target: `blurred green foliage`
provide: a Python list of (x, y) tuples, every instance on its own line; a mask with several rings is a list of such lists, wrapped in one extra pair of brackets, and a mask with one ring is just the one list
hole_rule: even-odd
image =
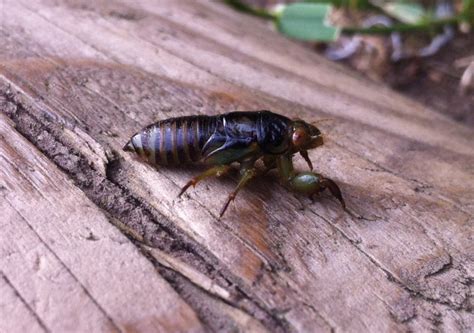
[[(421, 1), (393, 0), (389, 1), (379, 0), (303, 0), (299, 2), (283, 5), (276, 11), (254, 8), (240, 0), (222, 0), (227, 4), (240, 11), (274, 21), (279, 31), (287, 36), (297, 39), (308, 41), (332, 41), (337, 39), (341, 32), (349, 34), (357, 33), (368, 34), (389, 34), (393, 32), (400, 32), (423, 31), (431, 32), (448, 24), (456, 24), (464, 22), (474, 25), (474, 0), (462, 0), (462, 6), (460, 11), (452, 16), (439, 18), (434, 16), (434, 8), (426, 8)], [(367, 28), (361, 27), (337, 27), (330, 24), (327, 19), (333, 7), (343, 7), (355, 10), (359, 10), (381, 12), (395, 20), (394, 24), (388, 27), (382, 26), (375, 26)]]
[(279, 31), (290, 37), (301, 40), (312, 41), (332, 41), (337, 39), (341, 29), (330, 25), (327, 18), (332, 7), (330, 4), (320, 3), (295, 3), (284, 7), (277, 15), (276, 24)]

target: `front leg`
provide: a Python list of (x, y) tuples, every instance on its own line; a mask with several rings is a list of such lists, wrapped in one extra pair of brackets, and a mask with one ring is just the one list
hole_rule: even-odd
[(304, 194), (308, 194), (310, 198), (327, 189), (331, 192), (331, 193), (341, 204), (344, 210), (346, 210), (346, 206), (339, 187), (332, 179), (326, 178), (319, 174), (311, 172), (304, 172), (296, 174), (289, 182), (289, 186), (296, 191)]
[(346, 210), (346, 206), (339, 187), (334, 181), (319, 174), (312, 172), (295, 173), (293, 166), (291, 155), (281, 155), (277, 161), (277, 166), (283, 182), (289, 187), (296, 192), (307, 194), (310, 198), (326, 189), (328, 189), (331, 193), (341, 204), (344, 210)]

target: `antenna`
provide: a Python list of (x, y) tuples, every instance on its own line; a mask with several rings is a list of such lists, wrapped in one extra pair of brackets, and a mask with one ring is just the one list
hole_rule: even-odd
[(312, 125), (314, 125), (321, 122), (328, 121), (333, 121), (336, 119), (332, 118), (324, 118), (317, 120), (310, 123)]

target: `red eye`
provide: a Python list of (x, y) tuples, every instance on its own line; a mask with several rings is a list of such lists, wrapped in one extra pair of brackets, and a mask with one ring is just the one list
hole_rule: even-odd
[(299, 147), (305, 145), (308, 140), (307, 132), (302, 129), (297, 129), (293, 132), (292, 139), (293, 144), (295, 147)]

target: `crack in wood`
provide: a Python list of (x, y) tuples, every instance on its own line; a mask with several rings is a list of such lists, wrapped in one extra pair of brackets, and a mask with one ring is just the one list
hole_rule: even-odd
[[(198, 295), (204, 295), (219, 302), (226, 304), (233, 308), (238, 309), (247, 315), (245, 311), (236, 306), (235, 298), (223, 288), (220, 292), (213, 291), (205, 287), (194, 278), (188, 275), (184, 272), (161, 261), (153, 253), (154, 248), (148, 249), (142, 245), (138, 245), (146, 257), (152, 262), (159, 273), (178, 293), (187, 295), (186, 301), (195, 309), (201, 309), (198, 312), (204, 322), (209, 322), (209, 317), (213, 317), (213, 320), (224, 321), (226, 316), (211, 309), (203, 307), (202, 303)], [(288, 332), (292, 331), (289, 326), (282, 322), (280, 327), (274, 327), (275, 332)], [(258, 313), (253, 313), (254, 319), (264, 323), (268, 320), (262, 316), (263, 312)], [(215, 325), (207, 325), (211, 328), (215, 328)], [(230, 322), (228, 326), (233, 327)], [(229, 294), (224, 296), (224, 292)], [(259, 328), (254, 325), (254, 329)], [(249, 299), (251, 297), (244, 295)]]
[(429, 273), (424, 275), (423, 278), (425, 279), (439, 275), (446, 273), (448, 271), (453, 268), (453, 259), (451, 255), (449, 253), (448, 256), (448, 262), (442, 264), (442, 266), (435, 270), (430, 272)]
[(5, 274), (1, 271), (0, 272), (0, 278), (4, 280), (4, 281), (13, 291), (18, 298), (26, 308), (28, 312), (32, 315), (37, 322), (40, 327), (45, 331), (43, 332), (51, 332), (51, 331), (42, 320), (39, 316), (27, 302), (11, 282)]

